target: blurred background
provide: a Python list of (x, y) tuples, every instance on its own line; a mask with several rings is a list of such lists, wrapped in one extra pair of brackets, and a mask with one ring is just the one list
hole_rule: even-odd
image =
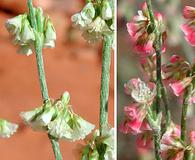
[[(118, 52), (117, 57), (118, 67), (117, 65), (118, 71), (117, 75), (118, 81), (118, 92), (117, 90), (118, 102), (117, 106), (118, 112), (118, 127), (124, 119), (123, 107), (131, 103), (132, 99), (124, 93), (123, 87), (125, 82), (132, 78), (140, 77), (143, 78), (140, 69), (139, 62), (139, 58), (137, 54), (133, 51), (130, 42), (130, 38), (126, 28), (126, 23), (130, 21), (137, 12), (144, 0), (118, 0), (118, 33), (117, 31), (118, 39)], [(195, 2), (192, 0), (157, 0), (153, 1), (154, 9), (160, 11), (164, 15), (167, 26), (168, 33), (167, 46), (167, 50), (163, 57), (163, 63), (168, 61), (171, 55), (176, 54), (182, 55), (184, 57), (189, 61), (192, 62), (195, 54), (195, 50), (185, 41), (184, 36), (180, 28), (181, 24), (185, 21), (182, 15), (182, 10), (185, 5), (190, 5), (195, 7)], [(152, 160), (151, 153), (145, 153), (142, 158), (137, 152), (135, 144), (135, 138), (137, 137), (129, 134), (126, 135), (118, 132), (118, 146), (117, 144), (118, 152), (118, 160)], [(169, 92), (169, 96), (168, 96), (171, 101), (170, 105), (174, 122), (180, 124), (181, 107), (178, 101), (173, 94)], [(195, 121), (192, 115), (194, 113), (193, 108), (189, 108), (189, 119), (188, 126), (189, 130), (195, 129), (194, 125), (193, 125)]]
[[(33, 0), (36, 5), (42, 6), (45, 12), (46, 13), (51, 16), (57, 33), (57, 39), (56, 48), (44, 50), (45, 69), (50, 97), (55, 98), (59, 98), (64, 91), (69, 91), (71, 95), (71, 103), (75, 112), (90, 122), (98, 126), (99, 114), (99, 98), (100, 90), (101, 68), (101, 44), (91, 45), (87, 44), (85, 40), (81, 37), (81, 33), (72, 27), (70, 20), (72, 14), (80, 11), (84, 4), (84, 1), (80, 0), (73, 0), (69, 1), (65, 0)], [(45, 133), (31, 131), (33, 130), (23, 124), (19, 116), (19, 112), (30, 110), (42, 104), (42, 102), (37, 73), (35, 54), (28, 57), (16, 53), (17, 47), (11, 43), (11, 38), (3, 25), (7, 19), (15, 16), (26, 11), (26, 0), (0, 0), (0, 118), (6, 119), (12, 122), (18, 123), (20, 127), (17, 133), (9, 139), (0, 139), (0, 159), (3, 160), (54, 160), (52, 148), (50, 143)], [(73, 143), (62, 140), (60, 141), (61, 149), (64, 159), (71, 160), (79, 160), (77, 149), (80, 142), (75, 142)], [(112, 53), (111, 75), (109, 109), (109, 120), (112, 125), (114, 124), (113, 112), (114, 100), (114, 92), (113, 55)]]

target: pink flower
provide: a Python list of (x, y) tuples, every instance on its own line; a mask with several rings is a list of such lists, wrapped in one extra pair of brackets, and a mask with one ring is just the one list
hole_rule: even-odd
[(168, 83), (172, 83), (183, 79), (186, 78), (188, 74), (191, 69), (191, 65), (180, 56), (176, 55), (173, 55), (170, 59), (170, 63), (166, 64), (162, 66), (163, 76), (164, 81)]
[(142, 81), (138, 78), (135, 78), (128, 81), (128, 82), (124, 84), (125, 92), (129, 95), (131, 95), (134, 100), (140, 104), (145, 104), (150, 105), (154, 99), (156, 94), (156, 86), (155, 84), (150, 82), (146, 84), (146, 83)]
[(183, 95), (182, 94), (186, 87), (187, 87), (191, 84), (192, 78), (190, 77), (186, 77), (188, 78), (184, 78), (183, 80), (170, 84), (171, 89), (172, 89), (174, 94), (177, 96)]
[(179, 62), (184, 59), (180, 56), (176, 55), (172, 55), (170, 59), (170, 63), (174, 64), (175, 63)]
[(133, 103), (135, 104), (131, 104), (130, 106), (125, 106), (124, 108), (124, 112), (126, 116), (127, 117), (132, 120), (136, 119), (137, 117), (138, 119), (138, 112), (137, 114), (138, 110), (138, 104), (137, 103)]
[(195, 96), (189, 98), (189, 103), (190, 105), (195, 104)]
[(161, 141), (161, 147), (160, 145), (161, 151), (161, 157), (165, 160), (169, 159), (170, 160), (183, 160), (184, 150), (185, 152), (185, 146), (183, 144), (180, 140), (180, 128), (176, 125), (172, 123), (171, 125), (163, 135)]
[(191, 131), (190, 134), (190, 141), (192, 146), (195, 147), (195, 131)]
[(135, 135), (136, 135), (145, 131), (147, 131), (151, 130), (150, 126), (148, 124), (145, 120), (146, 115), (147, 113), (145, 108), (143, 108), (137, 104), (133, 104), (130, 106), (126, 106), (124, 109), (124, 110), (126, 117), (125, 122), (120, 125), (119, 130), (123, 133), (128, 134), (126, 133), (131, 133)]
[(141, 130), (140, 130), (142, 123), (143, 122), (138, 119), (136, 119), (132, 121), (130, 120), (131, 121), (126, 120), (125, 122), (121, 124), (119, 128), (120, 132), (124, 133), (125, 134), (131, 133), (135, 135), (139, 134), (140, 132), (141, 134)]
[[(127, 30), (131, 38), (134, 48), (144, 56), (147, 56), (155, 53), (155, 51), (153, 47), (154, 43), (156, 37), (155, 34), (150, 28), (151, 23), (149, 19), (150, 18), (149, 15), (148, 9), (146, 4), (145, 2), (142, 6), (142, 10), (140, 10), (138, 11), (138, 15), (134, 16), (132, 21), (128, 23), (127, 24)], [(159, 29), (163, 36), (163, 44), (166, 37), (166, 33), (165, 28), (162, 21), (162, 16), (160, 13), (156, 13), (155, 16), (156, 19), (155, 20), (158, 25)], [(164, 51), (164, 46), (163, 49)]]
[(190, 45), (195, 46), (195, 9), (194, 7), (186, 6), (183, 11), (184, 18), (188, 20), (187, 23), (183, 24), (181, 27), (181, 28), (185, 35), (185, 38)]
[(183, 15), (185, 19), (195, 19), (195, 8), (190, 6), (185, 6), (183, 11)]
[(148, 124), (146, 125), (144, 121), (140, 119), (128, 120), (129, 119), (125, 120), (125, 122), (120, 125), (119, 130), (121, 132), (125, 134), (132, 133), (130, 134), (136, 135), (147, 131), (151, 131), (151, 129)]

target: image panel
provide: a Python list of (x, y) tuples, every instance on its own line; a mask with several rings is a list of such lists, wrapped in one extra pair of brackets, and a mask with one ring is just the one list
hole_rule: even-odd
[(114, 106), (114, 95), (115, 91), (114, 84), (115, 75), (114, 71), (115, 49), (115, 0), (75, 0), (71, 1), (63, 0), (0, 0), (0, 90), (0, 160), (36, 160), (60, 160), (64, 159), (73, 160), (116, 160), (114, 143), (115, 145), (116, 140), (114, 136), (115, 129)]
[(159, 1), (145, 0), (131, 0), (133, 1), (118, 0), (118, 6), (117, 17), (118, 21), (117, 28), (117, 53), (117, 130), (117, 160), (152, 160), (195, 159), (194, 150), (194, 122), (195, 112), (194, 108), (195, 88), (195, 78), (194, 80), (195, 70), (194, 55), (195, 51), (194, 46), (195, 34), (195, 1), (185, 0), (180, 1), (176, 0), (165, 0)]

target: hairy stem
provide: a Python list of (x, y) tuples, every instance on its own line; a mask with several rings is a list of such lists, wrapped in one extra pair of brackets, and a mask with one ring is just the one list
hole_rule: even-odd
[(112, 37), (108, 35), (105, 35), (104, 38), (103, 44), (102, 61), (102, 68), (101, 83), (100, 100), (100, 132), (100, 136), (102, 135), (104, 127), (105, 126), (108, 124), (108, 106), (109, 90), (110, 72), (111, 55)]
[[(44, 67), (44, 63), (42, 54), (42, 50), (41, 35), (40, 37), (37, 28), (37, 24), (35, 16), (34, 8), (33, 7), (32, 0), (28, 0), (28, 6), (29, 10), (30, 20), (31, 25), (34, 30), (35, 34), (35, 49), (37, 65), (39, 78), (40, 85), (42, 96), (43, 101), (45, 101), (49, 99), (48, 91), (47, 86), (45, 75)], [(48, 135), (49, 138), (52, 145), (53, 151), (54, 151), (55, 159), (58, 160), (62, 160), (62, 158), (58, 141), (57, 140), (52, 138), (52, 137)]]
[[(155, 111), (156, 109), (156, 114), (159, 114), (160, 112), (161, 95), (162, 89), (162, 85), (161, 68), (161, 47), (162, 49), (161, 38), (162, 38), (160, 32), (159, 32), (157, 27), (155, 23), (155, 19), (153, 11), (152, 6), (151, 0), (146, 0), (147, 5), (149, 13), (151, 25), (151, 27), (156, 35), (156, 38), (154, 46), (156, 53), (156, 66), (157, 64), (156, 71), (156, 81), (157, 91), (156, 102), (156, 106)], [(160, 153), (160, 143), (161, 131), (154, 133), (154, 137), (155, 153), (155, 159), (157, 160), (161, 160)]]

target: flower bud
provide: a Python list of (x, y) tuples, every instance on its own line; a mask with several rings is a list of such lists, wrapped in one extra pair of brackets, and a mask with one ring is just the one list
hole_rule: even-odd
[(105, 21), (106, 20), (112, 19), (113, 16), (112, 9), (109, 2), (106, 0), (104, 0), (103, 3), (102, 10), (101, 15), (102, 13), (102, 17)]
[(87, 3), (81, 12), (81, 17), (83, 18), (85, 22), (90, 23), (91, 21), (95, 16), (95, 9), (92, 2), (88, 2), (90, 3)]
[(44, 17), (42, 8), (38, 7), (39, 8), (36, 8), (35, 12), (36, 10), (36, 16), (37, 26), (38, 32), (42, 33), (44, 30), (44, 25), (45, 17)]
[(67, 91), (65, 92), (64, 92), (61, 98), (63, 104), (66, 105), (69, 103), (70, 99), (70, 95)]
[(47, 48), (51, 48), (55, 47), (56, 35), (56, 33), (53, 25), (50, 19), (48, 17), (45, 23), (45, 32), (44, 47)]
[(33, 30), (30, 25), (30, 23), (26, 17), (25, 19), (23, 19), (22, 23), (22, 27), (19, 37), (19, 43), (22, 44), (28, 44), (34, 41), (35, 41), (34, 31)]
[(186, 77), (188, 78), (184, 78), (183, 80), (173, 83), (169, 85), (173, 91), (173, 93), (177, 96), (183, 95), (182, 94), (186, 87), (187, 87), (191, 84), (192, 78), (193, 77)]

